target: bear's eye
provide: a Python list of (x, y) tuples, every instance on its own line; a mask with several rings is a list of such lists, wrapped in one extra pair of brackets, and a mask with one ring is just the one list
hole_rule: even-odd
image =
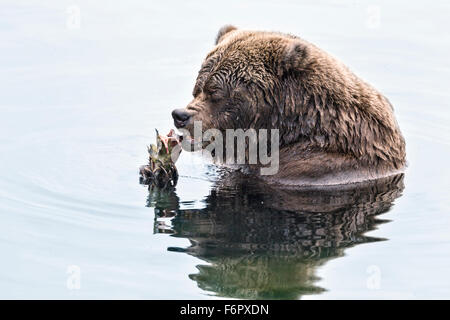
[(212, 87), (214, 88), (207, 88), (205, 91), (205, 92), (210, 99), (214, 102), (220, 101), (223, 97), (223, 91), (218, 88)]

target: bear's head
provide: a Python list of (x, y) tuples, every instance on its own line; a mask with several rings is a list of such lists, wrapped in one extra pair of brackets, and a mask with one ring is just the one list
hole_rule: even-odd
[(286, 90), (287, 86), (285, 76), (290, 63), (290, 56), (305, 54), (296, 50), (295, 38), (275, 33), (245, 31), (239, 30), (232, 26), (224, 26), (219, 32), (216, 39), (216, 47), (208, 54), (199, 71), (193, 91), (193, 99), (185, 108), (173, 110), (172, 114), (176, 128), (187, 129), (193, 136), (193, 126), (195, 121), (201, 121), (203, 131), (210, 129), (217, 129), (223, 132), (227, 129), (282, 129), (281, 117), (286, 115), (283, 109), (289, 94)]
[(216, 129), (223, 133), (228, 129), (256, 129), (279, 129), (279, 147), (296, 145), (300, 147), (296, 150), (317, 150), (329, 154), (339, 154), (347, 156), (367, 166), (376, 166), (382, 162), (390, 167), (401, 168), (405, 163), (405, 144), (393, 114), (393, 109), (388, 100), (375, 89), (352, 73), (348, 68), (335, 58), (308, 42), (295, 36), (274, 32), (250, 31), (241, 30), (231, 26), (226, 26), (220, 29), (216, 39), (216, 45), (203, 62), (193, 90), (193, 100), (184, 108), (172, 111), (175, 126), (179, 129), (185, 129), (194, 137), (194, 122), (201, 121), (203, 133), (209, 129)]

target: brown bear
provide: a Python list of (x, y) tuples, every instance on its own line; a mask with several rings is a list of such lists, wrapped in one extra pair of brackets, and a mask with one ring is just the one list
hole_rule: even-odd
[(202, 121), (202, 130), (214, 128), (224, 132), (228, 129), (279, 129), (279, 169), (277, 173), (264, 179), (279, 183), (299, 185), (321, 185), (349, 183), (389, 176), (402, 171), (406, 164), (405, 143), (393, 113), (393, 108), (388, 99), (370, 85), (359, 78), (337, 59), (310, 43), (296, 36), (274, 32), (248, 31), (238, 29), (233, 26), (224, 26), (218, 33), (215, 47), (207, 56), (200, 69), (193, 92), (193, 99), (186, 108), (173, 110), (172, 114), (176, 128), (184, 128), (193, 134), (194, 121)]

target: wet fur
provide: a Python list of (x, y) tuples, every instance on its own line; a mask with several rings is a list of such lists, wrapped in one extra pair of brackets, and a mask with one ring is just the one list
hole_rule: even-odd
[(319, 184), (335, 184), (374, 179), (400, 172), (406, 164), (405, 143), (393, 113), (393, 107), (387, 99), (370, 85), (359, 78), (340, 62), (330, 55), (308, 42), (295, 36), (272, 32), (244, 31), (226, 25), (220, 30), (216, 40), (216, 46), (207, 56), (199, 72), (193, 93), (194, 98), (186, 109), (193, 117), (186, 129), (192, 129), (193, 120), (202, 120), (204, 130), (215, 128), (221, 130), (242, 128), (267, 129), (276, 128), (280, 130), (280, 169), (278, 174), (265, 178), (275, 182), (310, 185)]

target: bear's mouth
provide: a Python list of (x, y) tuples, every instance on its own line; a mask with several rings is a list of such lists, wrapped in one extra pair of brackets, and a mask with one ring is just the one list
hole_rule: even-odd
[(162, 135), (157, 132), (159, 139), (166, 149), (168, 151), (178, 145), (181, 144), (181, 139), (179, 139), (183, 137), (177, 134), (176, 134), (174, 129), (171, 129), (169, 133), (166, 135)]
[(196, 150), (196, 147), (199, 143), (192, 137), (190, 133), (185, 131), (186, 132), (181, 132), (175, 133), (174, 131), (173, 135), (177, 140), (184, 150), (188, 151), (192, 151)]

